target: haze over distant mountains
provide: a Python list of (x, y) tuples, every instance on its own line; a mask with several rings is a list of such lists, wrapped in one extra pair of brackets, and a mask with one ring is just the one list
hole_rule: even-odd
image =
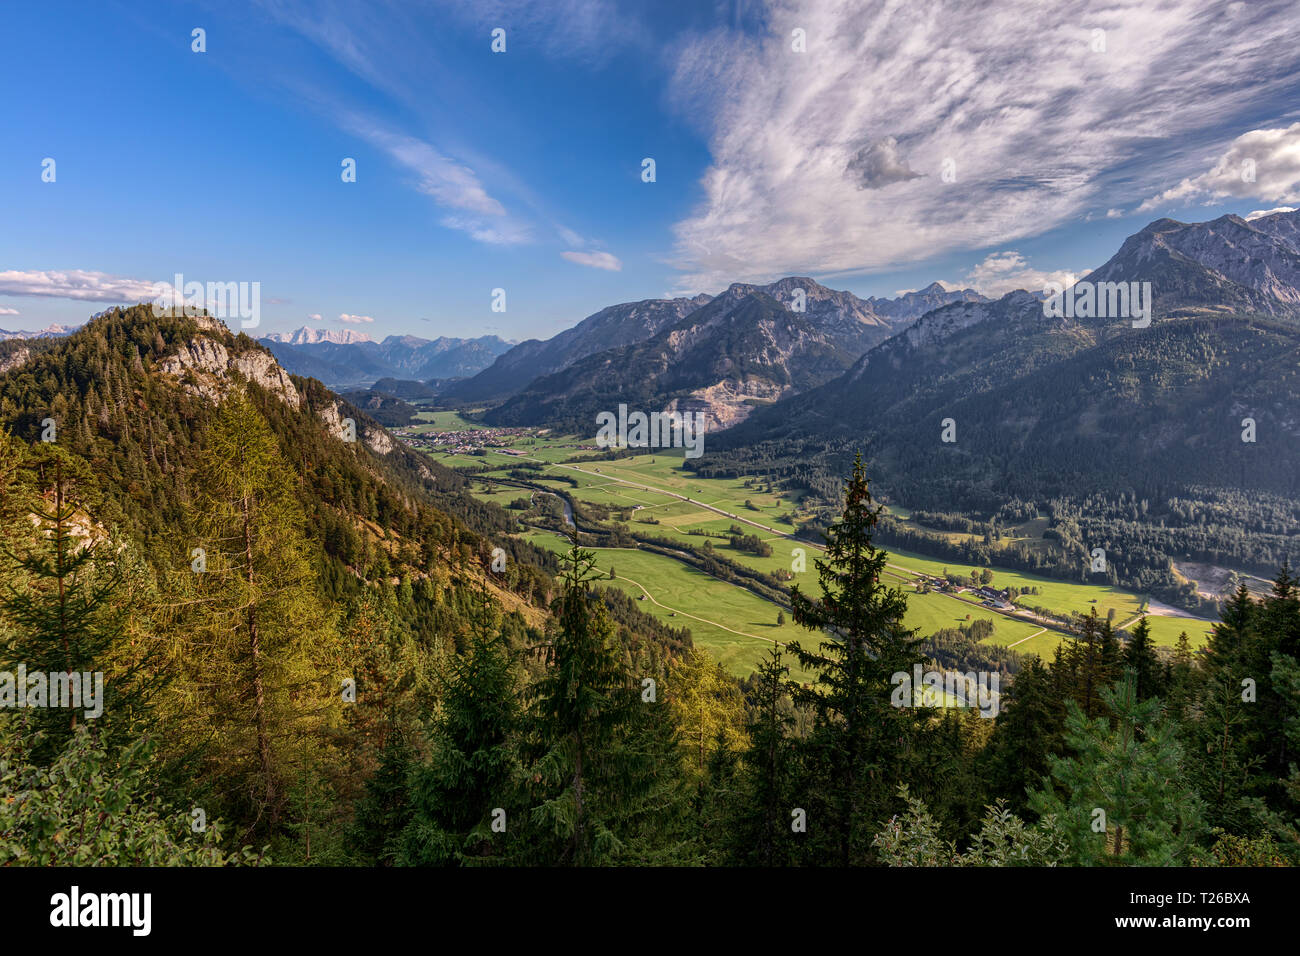
[(442, 337), (431, 340), (413, 336), (389, 336), (377, 343), (366, 334), (350, 330), (326, 330), (303, 327), (293, 332), (268, 335), (260, 340), (290, 372), (318, 379), (332, 389), (364, 388), (383, 378), (423, 382), (459, 378), (474, 375), (511, 347), (511, 343), (492, 335), (469, 339)]
[(60, 325), (55, 324), (39, 331), (11, 331), (0, 328), (0, 341), (5, 341), (13, 339), (39, 339), (63, 337), (71, 334), (76, 330)]

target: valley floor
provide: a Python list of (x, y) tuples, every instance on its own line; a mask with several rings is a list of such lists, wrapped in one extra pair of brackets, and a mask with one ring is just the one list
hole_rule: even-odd
[[(673, 449), (609, 461), (591, 440), (530, 429), (484, 429), (453, 412), (423, 413), (424, 423), (394, 431), (447, 466), (475, 470), (474, 496), (506, 506), (524, 499), (533, 507), (546, 489), (595, 511), (604, 523), (679, 543), (698, 555), (707, 545), (713, 554), (764, 573), (791, 572), (791, 583), (815, 591), (819, 546), (795, 537), (801, 514), (799, 497), (780, 490), (762, 474), (742, 479), (706, 479), (684, 469), (682, 451)], [(714, 577), (669, 554), (629, 548), (596, 548), (599, 567), (616, 575), (610, 582), (643, 601), (645, 610), (675, 627), (689, 627), (695, 640), (739, 677), (751, 673), (773, 642), (810, 641), (809, 632), (793, 624), (789, 610), (742, 584)], [(1021, 608), (1008, 612), (983, 605), (981, 597), (964, 588), (956, 593), (917, 587), (949, 573), (969, 574), (969, 570), (899, 549), (889, 549), (888, 581), (908, 594), (907, 624), (925, 635), (987, 619), (994, 627), (986, 642), (1014, 648), (1018, 653), (1049, 657), (1066, 634), (1057, 623)], [(1118, 588), (1044, 578), (994, 566), (992, 586), (1029, 591), (1018, 604), (1046, 608), (1059, 615), (1095, 612), (1119, 629), (1147, 616), (1155, 643), (1171, 648), (1185, 631), (1193, 647), (1204, 646), (1212, 623)], [(520, 534), (540, 546), (556, 551), (568, 549), (565, 538), (530, 521)], [(733, 529), (761, 540), (771, 554), (759, 554), (732, 545)], [(527, 485), (510, 477), (528, 468)], [(551, 528), (568, 519), (556, 513)]]

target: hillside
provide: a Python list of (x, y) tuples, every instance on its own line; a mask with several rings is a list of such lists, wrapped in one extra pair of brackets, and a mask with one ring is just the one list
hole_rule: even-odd
[(641, 301), (609, 306), (547, 340), (530, 340), (523, 342), (496, 358), (494, 363), (466, 381), (455, 383), (442, 390), (440, 397), (444, 402), (463, 403), (503, 400), (519, 392), (535, 379), (558, 372), (589, 355), (643, 341), (708, 302), (710, 297), (703, 295), (697, 297)]
[(726, 428), (745, 418), (755, 406), (816, 386), (848, 367), (866, 349), (890, 335), (891, 324), (850, 293), (827, 289), (809, 278), (790, 277), (764, 287), (735, 283), (726, 292), (643, 342), (594, 354), (558, 373), (535, 380), (525, 390), (485, 416), (490, 423), (504, 425), (551, 425), (582, 432), (593, 430), (596, 413), (626, 403), (631, 408), (705, 413), (708, 429)]
[[(262, 346), (208, 318), (156, 317), (142, 306), (108, 312), (0, 375), (0, 417), (18, 439), (36, 441), (48, 416), (56, 420), (60, 445), (90, 463), (125, 532), (137, 541), (159, 568), (182, 559), (185, 537), (176, 533), (193, 503), (195, 467), (219, 401), (237, 383), (245, 383), (255, 404), (271, 426), (299, 480), (310, 534), (322, 544), (328, 590), (346, 588), (344, 581), (385, 575), (399, 568), (428, 573), (441, 564), (444, 576), (486, 545), (480, 537), (508, 524), (505, 514), (466, 497), (460, 478), (399, 444), (372, 418), (313, 381), (289, 376)], [(343, 441), (344, 418), (356, 421), (356, 442)], [(533, 564), (550, 563), (539, 553)]]
[[(1019, 555), (1028, 568), (1038, 561), (1083, 568), (1081, 555), (1098, 543), (1124, 555), (1117, 572), (1131, 586), (1159, 585), (1170, 596), (1182, 592), (1169, 563), (1178, 556), (1266, 571), (1285, 557), (1299, 560), (1300, 427), (1294, 411), (1300, 401), (1300, 326), (1290, 319), (1297, 294), (1285, 227), (1297, 214), (1280, 214), (1257, 228), (1240, 220), (1186, 226), (1161, 219), (1133, 237), (1087, 281), (1151, 281), (1156, 319), (1149, 328), (1134, 328), (1126, 318), (1048, 318), (1038, 298), (1020, 291), (991, 304), (954, 304), (935, 310), (866, 354), (848, 372), (819, 388), (758, 411), (744, 424), (713, 439), (713, 457), (696, 465), (704, 473), (778, 467), (791, 482), (828, 497), (855, 449), (865, 453), (881, 491), (907, 507), (990, 517), (1005, 507), (1050, 514), (1069, 556)], [(955, 423), (955, 442), (940, 440), (946, 419)], [(1242, 441), (1245, 418), (1254, 419), (1254, 442)]]

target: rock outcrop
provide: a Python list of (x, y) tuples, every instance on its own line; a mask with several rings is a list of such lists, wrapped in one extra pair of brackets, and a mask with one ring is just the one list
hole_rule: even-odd
[(177, 377), (186, 390), (218, 403), (229, 390), (235, 379), (233, 373), (270, 391), (296, 410), (301, 406), (301, 397), (288, 375), (270, 355), (260, 350), (250, 350), (232, 355), (226, 345), (206, 335), (200, 335), (190, 340), (174, 354), (162, 360), (158, 367), (160, 372)]

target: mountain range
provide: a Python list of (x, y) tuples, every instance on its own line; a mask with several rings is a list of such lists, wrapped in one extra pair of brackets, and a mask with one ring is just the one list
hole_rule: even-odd
[(325, 343), (347, 345), (374, 341), (367, 333), (346, 329), (337, 330), (331, 329), (318, 329), (305, 326), (292, 332), (282, 333), (273, 333), (264, 337), (264, 341), (293, 345), (311, 345)]
[(58, 338), (70, 335), (74, 330), (61, 325), (53, 324), (40, 331), (11, 331), (0, 328), (0, 342), (14, 339), (35, 339)]
[[(755, 406), (814, 387), (846, 369), (862, 352), (889, 336), (901, 324), (941, 302), (984, 301), (974, 290), (948, 291), (937, 284), (893, 300), (864, 300), (848, 292), (832, 290), (807, 277), (788, 277), (764, 286), (737, 283), (708, 301), (679, 299), (612, 307), (662, 319), (676, 311), (685, 313), (657, 328), (628, 343), (597, 351), (587, 351), (597, 338), (598, 320), (611, 314), (609, 309), (585, 321), (584, 349), (567, 349), (560, 335), (546, 344), (557, 370), (528, 381), (519, 374), (513, 386), (515, 394), (485, 415), (489, 422), (502, 425), (549, 425), (582, 428), (601, 410), (616, 408), (619, 403), (707, 414), (712, 427), (726, 427), (744, 419)], [(441, 394), (441, 399), (470, 393), (519, 355), (518, 348), (498, 359), (493, 367)], [(619, 331), (626, 335), (630, 325), (624, 322)]]
[(419, 381), (455, 379), (473, 375), (487, 366), (500, 354), (511, 348), (512, 344), (492, 335), (470, 339), (443, 337), (431, 340), (413, 336), (390, 335), (377, 343), (367, 335), (351, 330), (321, 330), (304, 327), (293, 332), (269, 335), (259, 339), (291, 373), (319, 379), (330, 388), (341, 389), (366, 387), (383, 378)]

